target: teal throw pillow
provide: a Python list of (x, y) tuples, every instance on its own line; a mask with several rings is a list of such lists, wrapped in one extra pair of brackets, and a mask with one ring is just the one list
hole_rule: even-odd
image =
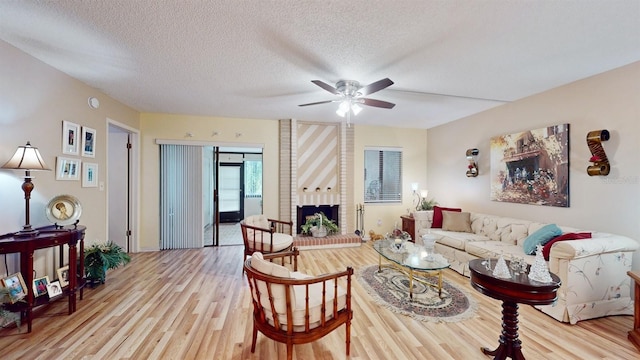
[(562, 234), (562, 230), (555, 224), (548, 224), (539, 229), (533, 233), (526, 237), (523, 243), (523, 249), (525, 254), (531, 255), (535, 255), (537, 245), (541, 245), (543, 246), (554, 238)]

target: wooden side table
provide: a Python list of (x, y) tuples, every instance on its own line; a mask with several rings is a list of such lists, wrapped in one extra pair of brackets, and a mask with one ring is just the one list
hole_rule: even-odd
[[(502, 360), (508, 357), (512, 359), (524, 360), (518, 333), (518, 303), (533, 305), (545, 305), (554, 303), (557, 298), (557, 291), (561, 284), (559, 277), (552, 273), (552, 283), (542, 283), (529, 280), (527, 274), (514, 275), (510, 278), (505, 279), (493, 277), (493, 270), (488, 270), (482, 262), (486, 259), (476, 259), (468, 261), (471, 275), (471, 285), (477, 290), (483, 294), (503, 302), (502, 307), (502, 332), (499, 338), (499, 345), (494, 351), (484, 347), (480, 350), (486, 355), (494, 356), (494, 360)], [(495, 265), (497, 259), (492, 259), (491, 263)]]
[(628, 271), (627, 274), (635, 281), (634, 314), (634, 322), (633, 329), (628, 332), (628, 339), (635, 345), (638, 350), (640, 350), (640, 271)]
[(415, 219), (411, 216), (407, 215), (403, 215), (401, 216), (402, 222), (402, 231), (404, 231), (408, 233), (411, 237), (411, 241), (415, 242), (416, 241), (415, 232)]

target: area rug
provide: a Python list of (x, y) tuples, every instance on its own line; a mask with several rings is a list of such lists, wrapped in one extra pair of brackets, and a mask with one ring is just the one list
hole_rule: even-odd
[[(396, 313), (404, 314), (420, 321), (443, 322), (456, 322), (473, 317), (477, 308), (477, 302), (467, 293), (443, 279), (442, 295), (439, 297), (437, 288), (426, 285), (414, 280), (413, 301), (409, 297), (409, 280), (408, 276), (392, 268), (383, 267), (382, 272), (378, 272), (378, 265), (369, 265), (357, 270), (356, 275), (359, 282), (377, 303)], [(432, 284), (437, 284), (438, 276), (413, 276)]]

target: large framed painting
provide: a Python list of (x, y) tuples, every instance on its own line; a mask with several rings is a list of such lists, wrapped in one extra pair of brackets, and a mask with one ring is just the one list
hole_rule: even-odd
[(496, 201), (562, 207), (569, 207), (569, 124), (563, 124), (543, 128), (499, 136), (492, 138), (490, 146), (491, 154), (491, 200)]

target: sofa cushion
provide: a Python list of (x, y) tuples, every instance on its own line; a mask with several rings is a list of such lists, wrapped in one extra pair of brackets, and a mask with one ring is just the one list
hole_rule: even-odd
[(434, 206), (433, 222), (432, 223), (431, 227), (434, 228), (441, 228), (443, 219), (442, 211), (452, 211), (459, 212), (463, 211), (459, 208), (447, 208), (436, 206)]
[(552, 239), (562, 234), (562, 230), (555, 224), (547, 224), (525, 238), (523, 245), (523, 249), (525, 253), (531, 255), (535, 254), (538, 245), (544, 245)]
[(588, 239), (592, 237), (592, 235), (589, 231), (584, 233), (566, 233), (556, 237), (551, 240), (544, 245), (542, 252), (544, 257), (548, 262), (550, 254), (550, 251), (553, 244), (559, 241), (570, 240), (584, 239)]
[(466, 252), (469, 254), (482, 258), (491, 258), (496, 259), (502, 255), (506, 260), (510, 260), (513, 256), (523, 258), (529, 264), (533, 264), (535, 260), (535, 256), (525, 254), (521, 246), (515, 244), (511, 244), (501, 241), (481, 241), (479, 242), (475, 242), (467, 243)]
[(487, 241), (490, 239), (485, 236), (472, 233), (460, 232), (455, 232), (439, 230), (431, 230), (431, 235), (436, 235), (436, 242), (447, 246), (453, 248), (463, 251), (465, 250), (467, 243), (471, 242), (482, 241)]
[(451, 231), (466, 232), (471, 233), (472, 231), (471, 226), (470, 213), (464, 212), (442, 211), (443, 220), (442, 225), (442, 230), (447, 231)]

